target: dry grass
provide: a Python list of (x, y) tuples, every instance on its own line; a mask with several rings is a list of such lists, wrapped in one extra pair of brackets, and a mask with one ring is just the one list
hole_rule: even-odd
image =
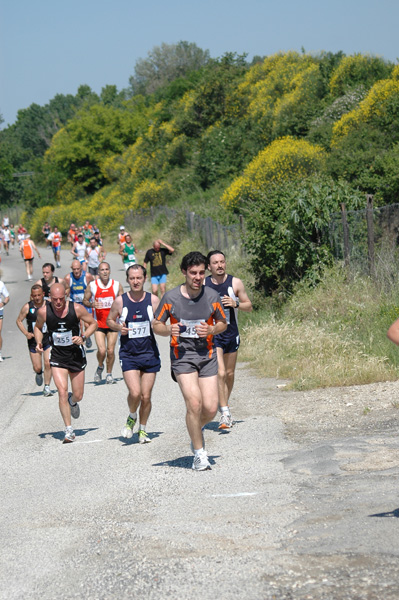
[(359, 344), (338, 334), (332, 333), (312, 322), (278, 322), (272, 317), (262, 325), (250, 326), (243, 329), (243, 343), (240, 350), (240, 358), (251, 362), (263, 376), (274, 377), (291, 380), (288, 387), (296, 389), (310, 389), (318, 387), (324, 387), (363, 384), (379, 381), (394, 380), (398, 378), (399, 370), (390, 364), (386, 358), (367, 355)]

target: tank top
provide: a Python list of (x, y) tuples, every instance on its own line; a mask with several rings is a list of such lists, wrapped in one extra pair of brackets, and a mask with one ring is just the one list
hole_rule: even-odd
[(27, 239), (22, 242), (23, 246), (23, 256), (25, 260), (29, 260), (33, 258), (34, 254), (33, 250), (32, 245), (29, 239)]
[(65, 317), (59, 317), (55, 314), (51, 303), (47, 303), (46, 308), (46, 322), (49, 334), (49, 339), (51, 346), (51, 352), (50, 359), (52, 362), (57, 361), (61, 364), (71, 365), (85, 361), (85, 354), (83, 346), (76, 345), (72, 341), (72, 337), (80, 335), (80, 327), (79, 320), (76, 314), (73, 302), (68, 302), (68, 311)]
[[(228, 339), (236, 337), (238, 334), (237, 309), (223, 306), (223, 309), (226, 315), (227, 327), (226, 331), (217, 335), (218, 339)], [(205, 285), (217, 291), (221, 299), (224, 295), (227, 295), (235, 301), (238, 299), (234, 292), (232, 287), (233, 277), (232, 275), (227, 275), (226, 280), (220, 284), (216, 284), (212, 282), (211, 276), (206, 277), (205, 281)]]
[[(34, 333), (34, 327), (36, 322), (37, 316), (37, 312), (41, 307), (37, 308), (31, 299), (28, 303), (28, 312), (26, 316), (27, 329), (29, 333)], [(44, 347), (49, 345), (49, 336), (46, 323), (45, 322), (42, 328), (43, 338), (43, 345)]]
[(82, 273), (79, 279), (75, 279), (72, 272), (70, 274), (70, 297), (71, 301), (82, 304), (85, 290), (87, 286), (86, 274)]
[[(41, 278), (41, 284), (44, 294), (45, 300), (49, 300), (50, 294), (50, 287), (47, 283), (44, 278)], [(59, 281), (57, 276), (55, 276), (54, 279), (55, 279), (54, 283), (58, 283)]]
[(93, 248), (89, 247), (87, 248), (88, 260), (88, 267), (93, 268), (98, 268), (98, 267), (100, 263), (99, 259), (99, 255), (100, 251), (98, 247)]
[(86, 243), (79, 244), (81, 243), (77, 242), (76, 241), (75, 248), (75, 252), (76, 250), (78, 260), (82, 262), (83, 261), (85, 260), (85, 254), (87, 246)]
[(110, 311), (113, 302), (118, 294), (119, 288), (119, 283), (111, 279), (106, 288), (100, 287), (97, 279), (89, 284), (92, 292), (92, 300), (101, 304), (102, 308), (100, 309), (94, 309), (94, 315), (99, 327), (107, 329), (108, 327), (106, 321)]
[(123, 251), (127, 253), (127, 256), (123, 256), (123, 262), (126, 263), (134, 263), (136, 262), (135, 255), (135, 248), (133, 244), (130, 247), (126, 242)]
[(129, 335), (120, 335), (120, 356), (140, 356), (142, 359), (154, 357), (159, 358), (159, 352), (155, 337), (151, 327), (151, 323), (154, 317), (151, 300), (151, 293), (145, 292), (144, 298), (139, 302), (135, 302), (130, 299), (128, 293), (122, 294), (123, 307), (120, 321), (123, 321), (129, 329)]

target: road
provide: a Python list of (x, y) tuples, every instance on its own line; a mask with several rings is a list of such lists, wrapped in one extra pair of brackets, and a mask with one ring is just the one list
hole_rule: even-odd
[[(75, 422), (76, 442), (63, 446), (63, 426), (56, 397), (44, 398), (35, 383), (24, 337), (14, 323), (20, 309), (29, 296), (30, 283), (25, 280), (24, 266), (16, 249), (0, 263), (11, 300), (4, 312), (3, 341), (4, 362), (0, 364), (1, 500), (0, 599), (128, 599), (137, 594), (150, 599), (236, 599), (239, 594), (247, 599), (334, 598), (398, 598), (399, 590), (397, 560), (399, 556), (397, 482), (398, 468), (344, 473), (340, 468), (350, 452), (354, 457), (365, 440), (329, 440), (327, 444), (300, 444), (284, 436), (284, 423), (271, 413), (280, 393), (275, 382), (257, 379), (244, 364), (239, 364), (231, 405), (237, 422), (229, 433), (219, 433), (216, 421), (208, 425), (205, 435), (212, 471), (192, 472), (183, 400), (170, 375), (167, 339), (158, 338), (163, 365), (153, 391), (153, 408), (148, 428), (152, 443), (139, 446), (136, 433), (128, 442), (119, 436), (127, 415), (126, 391), (118, 365), (115, 369), (116, 385), (93, 384), (96, 365), (95, 349), (89, 351), (85, 393), (79, 421)], [(119, 256), (109, 255), (112, 277), (125, 283)], [(35, 258), (35, 278), (39, 278), (41, 261)], [(399, 447), (391, 434), (389, 445)], [(50, 257), (50, 251), (42, 250), (42, 258)], [(64, 250), (63, 268), (69, 264)], [(66, 267), (56, 271), (65, 276)]]

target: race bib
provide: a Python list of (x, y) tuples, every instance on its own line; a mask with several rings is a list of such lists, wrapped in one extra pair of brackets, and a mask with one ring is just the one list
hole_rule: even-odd
[(129, 338), (139, 338), (148, 337), (150, 334), (150, 321), (144, 321), (142, 322), (129, 322), (128, 325), (129, 332), (128, 335)]
[(128, 260), (134, 262), (135, 260), (135, 256), (134, 254), (132, 255), (128, 255)]
[(106, 309), (110, 309), (114, 300), (114, 298), (112, 297), (100, 297), (96, 299), (99, 304), (101, 310)]
[(197, 320), (187, 320), (181, 319), (180, 321), (182, 325), (186, 327), (186, 330), (180, 333), (180, 337), (193, 338), (194, 338), (198, 339), (199, 337), (196, 331), (195, 326), (200, 324), (203, 321)]
[(84, 293), (78, 293), (73, 295), (74, 300), (72, 301), (79, 303), (83, 303)]
[(72, 338), (72, 331), (64, 331), (62, 332), (53, 332), (52, 336), (53, 338), (53, 342), (55, 346), (60, 346), (64, 347), (73, 345)]

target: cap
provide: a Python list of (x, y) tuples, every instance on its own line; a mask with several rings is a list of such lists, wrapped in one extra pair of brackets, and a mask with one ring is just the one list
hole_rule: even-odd
[(124, 230), (126, 228), (124, 226), (120, 226), (120, 230)]

